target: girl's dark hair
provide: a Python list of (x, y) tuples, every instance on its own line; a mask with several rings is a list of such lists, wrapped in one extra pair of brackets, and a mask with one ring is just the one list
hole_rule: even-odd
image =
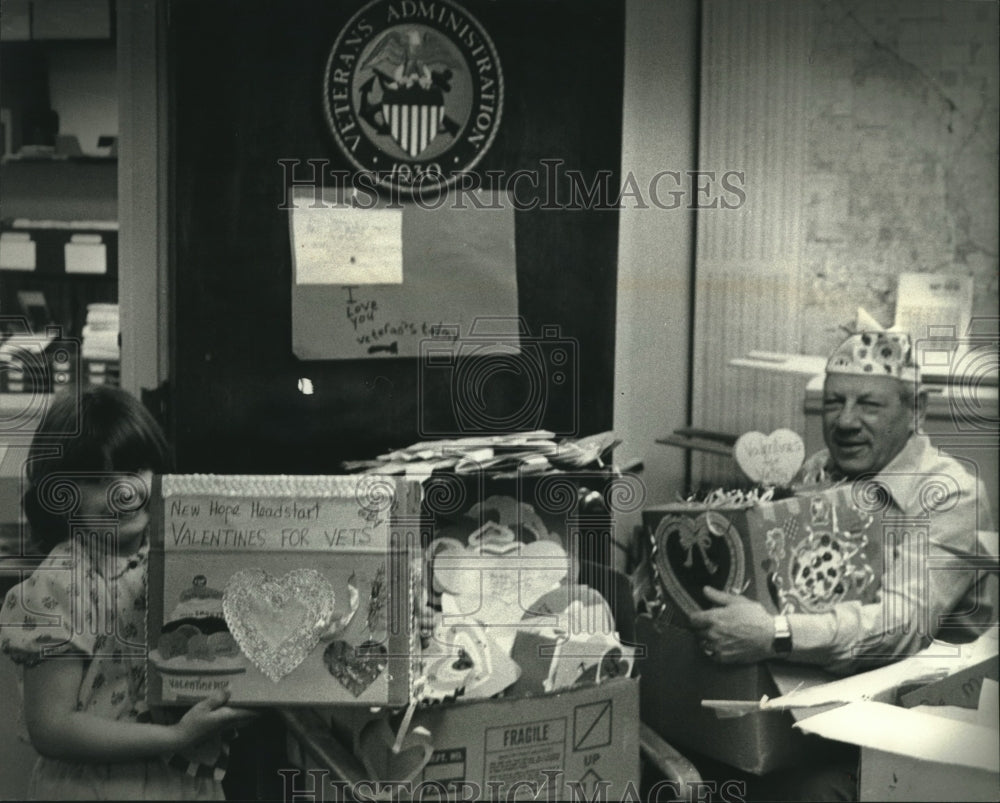
[(70, 537), (65, 518), (45, 509), (38, 497), (38, 487), (51, 474), (79, 474), (81, 479), (94, 472), (138, 472), (144, 470), (163, 473), (170, 469), (170, 450), (161, 428), (146, 408), (128, 392), (112, 386), (95, 386), (84, 389), (79, 395), (69, 392), (56, 394), (37, 430), (29, 452), (27, 468), (28, 487), (24, 495), (24, 507), (34, 541), (43, 548), (49, 549)]

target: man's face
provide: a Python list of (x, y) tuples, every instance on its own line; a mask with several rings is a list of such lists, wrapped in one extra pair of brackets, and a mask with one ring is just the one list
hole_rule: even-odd
[(902, 402), (900, 381), (892, 377), (831, 374), (826, 377), (824, 388), (823, 409), (824, 438), (835, 466), (849, 477), (881, 470), (901, 451), (913, 430), (914, 412), (912, 406)]

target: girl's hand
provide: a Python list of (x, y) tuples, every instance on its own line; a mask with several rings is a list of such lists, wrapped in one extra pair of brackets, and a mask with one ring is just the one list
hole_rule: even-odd
[(253, 720), (258, 716), (257, 712), (248, 709), (232, 707), (225, 705), (229, 698), (229, 692), (218, 692), (200, 701), (187, 711), (176, 725), (180, 739), (180, 747), (188, 747), (199, 743), (210, 736), (230, 728), (234, 728)]

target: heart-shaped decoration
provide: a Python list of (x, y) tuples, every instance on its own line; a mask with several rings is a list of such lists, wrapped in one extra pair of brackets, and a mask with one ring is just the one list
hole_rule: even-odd
[(315, 647), (334, 615), (335, 591), (319, 571), (311, 569), (292, 570), (280, 578), (273, 577), (261, 568), (239, 571), (230, 577), (223, 594), (223, 614), (231, 633), (248, 659), (264, 674), (274, 682), (278, 682), (300, 665)]
[[(595, 683), (600, 679), (602, 668), (611, 676), (612, 670), (619, 668), (623, 660), (626, 666), (621, 671), (625, 674), (631, 671), (632, 651), (620, 644), (615, 634), (580, 634), (572, 636), (557, 643), (553, 651), (549, 673), (543, 684), (545, 692), (552, 692), (571, 687), (587, 679), (592, 679)], [(606, 667), (602, 666), (606, 658), (610, 659)], [(625, 656), (626, 649), (629, 654)]]
[(355, 647), (344, 641), (334, 641), (325, 649), (323, 659), (327, 670), (346, 688), (357, 698), (377, 680), (387, 666), (387, 648), (383, 645), (369, 640)]
[(615, 631), (614, 618), (609, 605), (597, 590), (583, 584), (564, 584), (538, 598), (525, 613), (519, 626), (521, 630), (532, 628), (549, 638), (558, 639), (571, 634), (588, 633), (611, 633)]
[(388, 720), (383, 717), (369, 722), (363, 727), (358, 738), (358, 751), (369, 778), (380, 781), (390, 781), (409, 782), (418, 777), (431, 758), (434, 748), (430, 732), (425, 728), (419, 726), (411, 730), (403, 739), (398, 752), (394, 751), (396, 736), (390, 728)]
[(465, 699), (486, 698), (499, 694), (518, 680), (521, 670), (497, 640), (495, 634), (474, 620), (461, 623), (438, 626), (423, 653), (425, 683), (423, 697), (432, 700), (441, 700), (461, 692)]
[(805, 447), (802, 438), (792, 430), (782, 428), (774, 431), (768, 436), (756, 431), (746, 433), (736, 440), (733, 450), (734, 456), (739, 466), (750, 479), (765, 485), (785, 486), (789, 484), (803, 463), (805, 456)]
[(742, 594), (746, 564), (742, 539), (736, 526), (719, 510), (664, 515), (660, 521), (654, 534), (655, 551), (654, 562), (657, 573), (668, 595), (684, 612), (689, 613), (714, 607), (705, 596), (702, 588), (710, 586), (723, 591)]
[(437, 554), (434, 563), (435, 581), (443, 591), (441, 603), (444, 613), (473, 617), (484, 625), (495, 628), (493, 637), (508, 654), (519, 623), (524, 615), (543, 594), (559, 586), (569, 573), (569, 558), (561, 546), (550, 541), (536, 541), (529, 544), (517, 544), (517, 550), (498, 555), (482, 554), (473, 546), (461, 551), (446, 550)]

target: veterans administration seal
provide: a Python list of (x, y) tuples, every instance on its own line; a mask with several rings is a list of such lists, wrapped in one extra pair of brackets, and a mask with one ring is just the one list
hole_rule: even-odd
[(326, 61), (323, 95), (326, 118), (339, 148), (356, 169), (372, 174), (376, 184), (409, 192), (436, 190), (453, 183), (460, 173), (474, 167), (492, 144), (500, 122), (503, 100), (503, 80), (500, 62), (493, 43), (478, 21), (462, 8), (447, 0), (375, 0), (359, 10), (341, 30)]

